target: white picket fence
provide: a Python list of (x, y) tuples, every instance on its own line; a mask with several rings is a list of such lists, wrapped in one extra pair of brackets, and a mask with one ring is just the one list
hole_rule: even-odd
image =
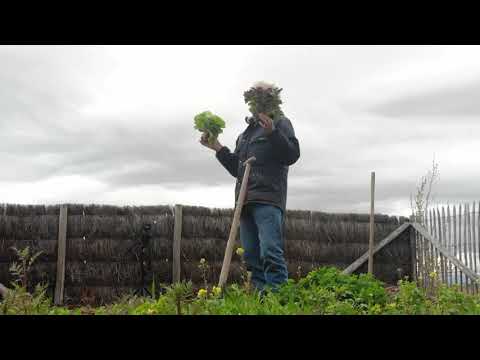
[[(424, 225), (431, 235), (438, 240), (443, 247), (454, 257), (476, 274), (479, 274), (480, 268), (480, 203), (474, 203), (469, 204), (467, 203), (456, 206), (438, 206), (427, 211), (424, 220)], [(451, 263), (447, 262), (444, 258), (440, 258), (441, 271), (445, 282), (448, 284), (458, 284), (462, 286), (466, 281), (463, 277)]]

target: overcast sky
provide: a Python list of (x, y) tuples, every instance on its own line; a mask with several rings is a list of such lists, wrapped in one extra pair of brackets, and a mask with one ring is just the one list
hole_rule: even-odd
[(434, 191), (437, 201), (444, 203), (480, 199), (480, 168), (477, 155), (480, 130), (480, 47), (476, 46), (0, 46), (0, 203), (46, 204), (67, 202), (130, 205), (172, 204), (176, 203), (220, 207), (233, 207), (234, 179), (221, 167), (212, 152), (198, 144), (199, 134), (193, 128), (193, 116), (202, 111), (210, 110), (225, 119), (227, 126), (219, 141), (232, 148), (238, 135), (244, 128), (248, 109), (243, 100), (243, 93), (255, 80), (271, 81), (283, 88), (284, 112), (291, 120), (300, 143), (301, 157), (290, 169), (287, 208), (336, 212), (369, 212), (370, 172), (376, 171), (376, 211), (393, 215), (409, 215), (409, 197), (419, 179), (431, 166), (433, 155), (439, 164), (440, 176)]

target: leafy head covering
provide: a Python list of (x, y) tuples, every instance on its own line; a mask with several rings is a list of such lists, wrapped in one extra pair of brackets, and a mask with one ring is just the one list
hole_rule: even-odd
[(248, 90), (244, 92), (244, 97), (245, 103), (249, 105), (250, 111), (256, 119), (258, 113), (264, 113), (272, 118), (279, 118), (277, 117), (284, 114), (279, 106), (283, 103), (280, 97), (280, 94), (283, 89), (277, 87), (273, 84), (261, 81), (256, 83)]

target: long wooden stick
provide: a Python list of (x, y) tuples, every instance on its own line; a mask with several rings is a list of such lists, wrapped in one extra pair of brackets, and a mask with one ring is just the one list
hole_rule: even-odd
[(368, 273), (373, 274), (373, 260), (374, 250), (373, 252), (374, 246), (374, 202), (375, 180), (375, 172), (371, 172), (371, 197), (370, 218), (369, 241), (369, 254), (368, 269)]
[(226, 283), (228, 276), (229, 271), (234, 247), (240, 220), (241, 211), (244, 203), (247, 190), (248, 180), (249, 175), (251, 166), (251, 163), (255, 161), (255, 157), (251, 157), (243, 164), (247, 166), (246, 167), (243, 178), (234, 214), (232, 225), (227, 243), (222, 267), (218, 287), (223, 288)]

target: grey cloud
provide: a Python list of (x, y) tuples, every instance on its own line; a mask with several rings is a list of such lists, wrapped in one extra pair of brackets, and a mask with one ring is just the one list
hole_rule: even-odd
[(70, 171), (82, 172), (87, 169), (100, 179), (114, 186), (147, 185), (175, 182), (181, 184), (217, 184), (229, 178), (218, 167), (214, 167), (212, 163), (217, 161), (212, 151), (207, 151), (198, 143), (199, 133), (194, 130), (191, 122), (187, 123), (182, 123), (166, 128), (160, 126), (152, 129), (131, 129), (125, 134), (121, 131), (111, 133), (105, 136), (99, 136), (99, 140), (90, 145), (87, 152), (81, 152), (69, 157), (70, 165), (66, 168)]
[(438, 201), (447, 202), (464, 202), (468, 201), (470, 202), (476, 200), (476, 201), (480, 200), (480, 177), (479, 175), (473, 176), (466, 179), (449, 179), (443, 182), (441, 178), (435, 188), (434, 198)]
[[(233, 189), (234, 180), (221, 166), (215, 158), (213, 152), (202, 148), (198, 142), (199, 133), (194, 131), (191, 124), (180, 120), (173, 126), (167, 127), (161, 126), (161, 120), (158, 125), (148, 128), (131, 126), (127, 128), (117, 125), (88, 130), (81, 133), (31, 138), (11, 139), (8, 156), (22, 159), (20, 169), (24, 169), (12, 176), (7, 173), (0, 175), (1, 180), (29, 181), (55, 175), (85, 175), (105, 182), (111, 189), (145, 185), (161, 185), (177, 189), (182, 186), (209, 186), (231, 184)], [(344, 147), (339, 139), (337, 147), (321, 147), (316, 152), (310, 138), (301, 139), (301, 143), (307, 144), (312, 149), (303, 153), (299, 162), (292, 167), (290, 179), (305, 178), (316, 185), (299, 185), (294, 180), (289, 189), (289, 205), (294, 208), (313, 209), (356, 209), (368, 196), (368, 184), (363, 185), (334, 183), (336, 179), (361, 173), (360, 169), (366, 165), (357, 160), (363, 149), (368, 149), (369, 145), (365, 143), (353, 153), (345, 143)], [(402, 184), (392, 184), (390, 192), (379, 193), (379, 199), (391, 196), (408, 197), (408, 186)], [(52, 163), (46, 165), (38, 160), (40, 155), (52, 155)], [(379, 169), (382, 164), (388, 165), (393, 159), (378, 159), (375, 163)], [(368, 172), (364, 171), (366, 180)]]
[(475, 81), (461, 86), (444, 88), (424, 93), (406, 96), (376, 105), (370, 108), (369, 112), (380, 115), (390, 117), (419, 116), (427, 117), (450, 116), (476, 116), (480, 115), (480, 103), (478, 99), (480, 96), (480, 80)]
[[(0, 172), (0, 181), (28, 182), (42, 180), (53, 176), (70, 175), (82, 175), (103, 181), (113, 188), (136, 185), (145, 185), (170, 183), (215, 185), (230, 181), (230, 175), (224, 173), (218, 166), (212, 165), (215, 160), (212, 152), (202, 148), (198, 141), (199, 133), (193, 130), (193, 119), (179, 119), (168, 127), (162, 125), (162, 115), (153, 121), (144, 115), (135, 121), (124, 119), (87, 118), (89, 126), (79, 126), (84, 119), (79, 110), (91, 100), (91, 94), (83, 79), (93, 76), (103, 69), (102, 64), (109, 63), (98, 54), (92, 59), (88, 55), (89, 49), (0, 47), (0, 161), (3, 168), (9, 170)], [(153, 124), (149, 129), (143, 124), (146, 120)]]
[[(21, 161), (22, 166), (15, 166), (20, 170), (13, 173), (7, 172), (0, 174), (0, 180), (28, 181), (54, 175), (84, 175), (101, 180), (114, 187), (159, 184), (174, 182), (184, 184), (202, 184), (209, 185), (226, 183), (230, 176), (212, 163), (217, 162), (212, 151), (207, 151), (198, 142), (200, 133), (194, 130), (192, 124), (179, 122), (177, 125), (166, 128), (160, 125), (147, 129), (134, 127), (126, 129), (115, 125), (108, 128), (99, 128), (73, 134), (46, 135), (45, 137), (27, 137), (5, 138), (0, 147), (0, 151), (7, 152), (9, 157)], [(50, 164), (41, 163), (38, 158), (43, 155), (54, 155)]]
[[(180, 191), (183, 187), (231, 185), (233, 194), (234, 179), (222, 168), (211, 151), (198, 144), (199, 133), (193, 129), (192, 119), (169, 115), (168, 126), (160, 113), (157, 119), (143, 114), (131, 121), (125, 118), (114, 119), (91, 115), (84, 126), (79, 126), (85, 119), (79, 110), (90, 101), (89, 88), (71, 73), (76, 69), (66, 65), (68, 57), (62, 55), (58, 61), (53, 60), (59, 52), (37, 56), (33, 53), (12, 51), (6, 56), (0, 50), (0, 167), (6, 171), (0, 172), (0, 181), (29, 182), (64, 175), (80, 175), (103, 181), (110, 190), (146, 185), (160, 185)], [(416, 148), (422, 156), (439, 146), (453, 133), (457, 141), (471, 139), (474, 126), (460, 128), (453, 123), (439, 122), (437, 115), (477, 115), (480, 107), (472, 96), (480, 93), (480, 82), (460, 89), (445, 89), (420, 96), (400, 99), (374, 107), (367, 116), (359, 111), (349, 113), (347, 119), (338, 119), (342, 112), (332, 111), (326, 115), (323, 111), (328, 101), (316, 108), (316, 101), (329, 93), (329, 87), (336, 85), (337, 78), (348, 84), (341, 76), (351, 62), (342, 55), (341, 66), (332, 74), (318, 65), (318, 61), (327, 67), (336, 64), (335, 49), (330, 49), (328, 60), (322, 60), (322, 51), (302, 49), (299, 58), (306, 68), (299, 66), (294, 50), (290, 49), (286, 57), (280, 59), (278, 50), (269, 55), (280, 79), (279, 86), (285, 86), (288, 106), (301, 109), (292, 119), (301, 145), (301, 159), (290, 169), (289, 208), (341, 211), (368, 211), (370, 169), (378, 171), (377, 199), (380, 210), (393, 211), (389, 204), (406, 199), (415, 188), (416, 177), (410, 178), (412, 163), (392, 148), (397, 147)], [(472, 178), (465, 182), (449, 179), (436, 190), (446, 199), (462, 199), (479, 192), (480, 179)], [(270, 70), (270, 61), (258, 65), (257, 74), (244, 72), (241, 77), (256, 79), (258, 74)], [(424, 126), (417, 120), (428, 116), (435, 120)], [(381, 173), (388, 170), (397, 175), (382, 179)], [(194, 111), (184, 104), (180, 112), (189, 113)], [(292, 71), (291, 65), (306, 71)], [(78, 71), (89, 73), (88, 67)], [(237, 114), (240, 123), (244, 114)], [(355, 52), (342, 50), (344, 55)], [(233, 141), (224, 143), (232, 148)], [(363, 59), (370, 58), (364, 52)], [(235, 128), (242, 128), (237, 122)]]

